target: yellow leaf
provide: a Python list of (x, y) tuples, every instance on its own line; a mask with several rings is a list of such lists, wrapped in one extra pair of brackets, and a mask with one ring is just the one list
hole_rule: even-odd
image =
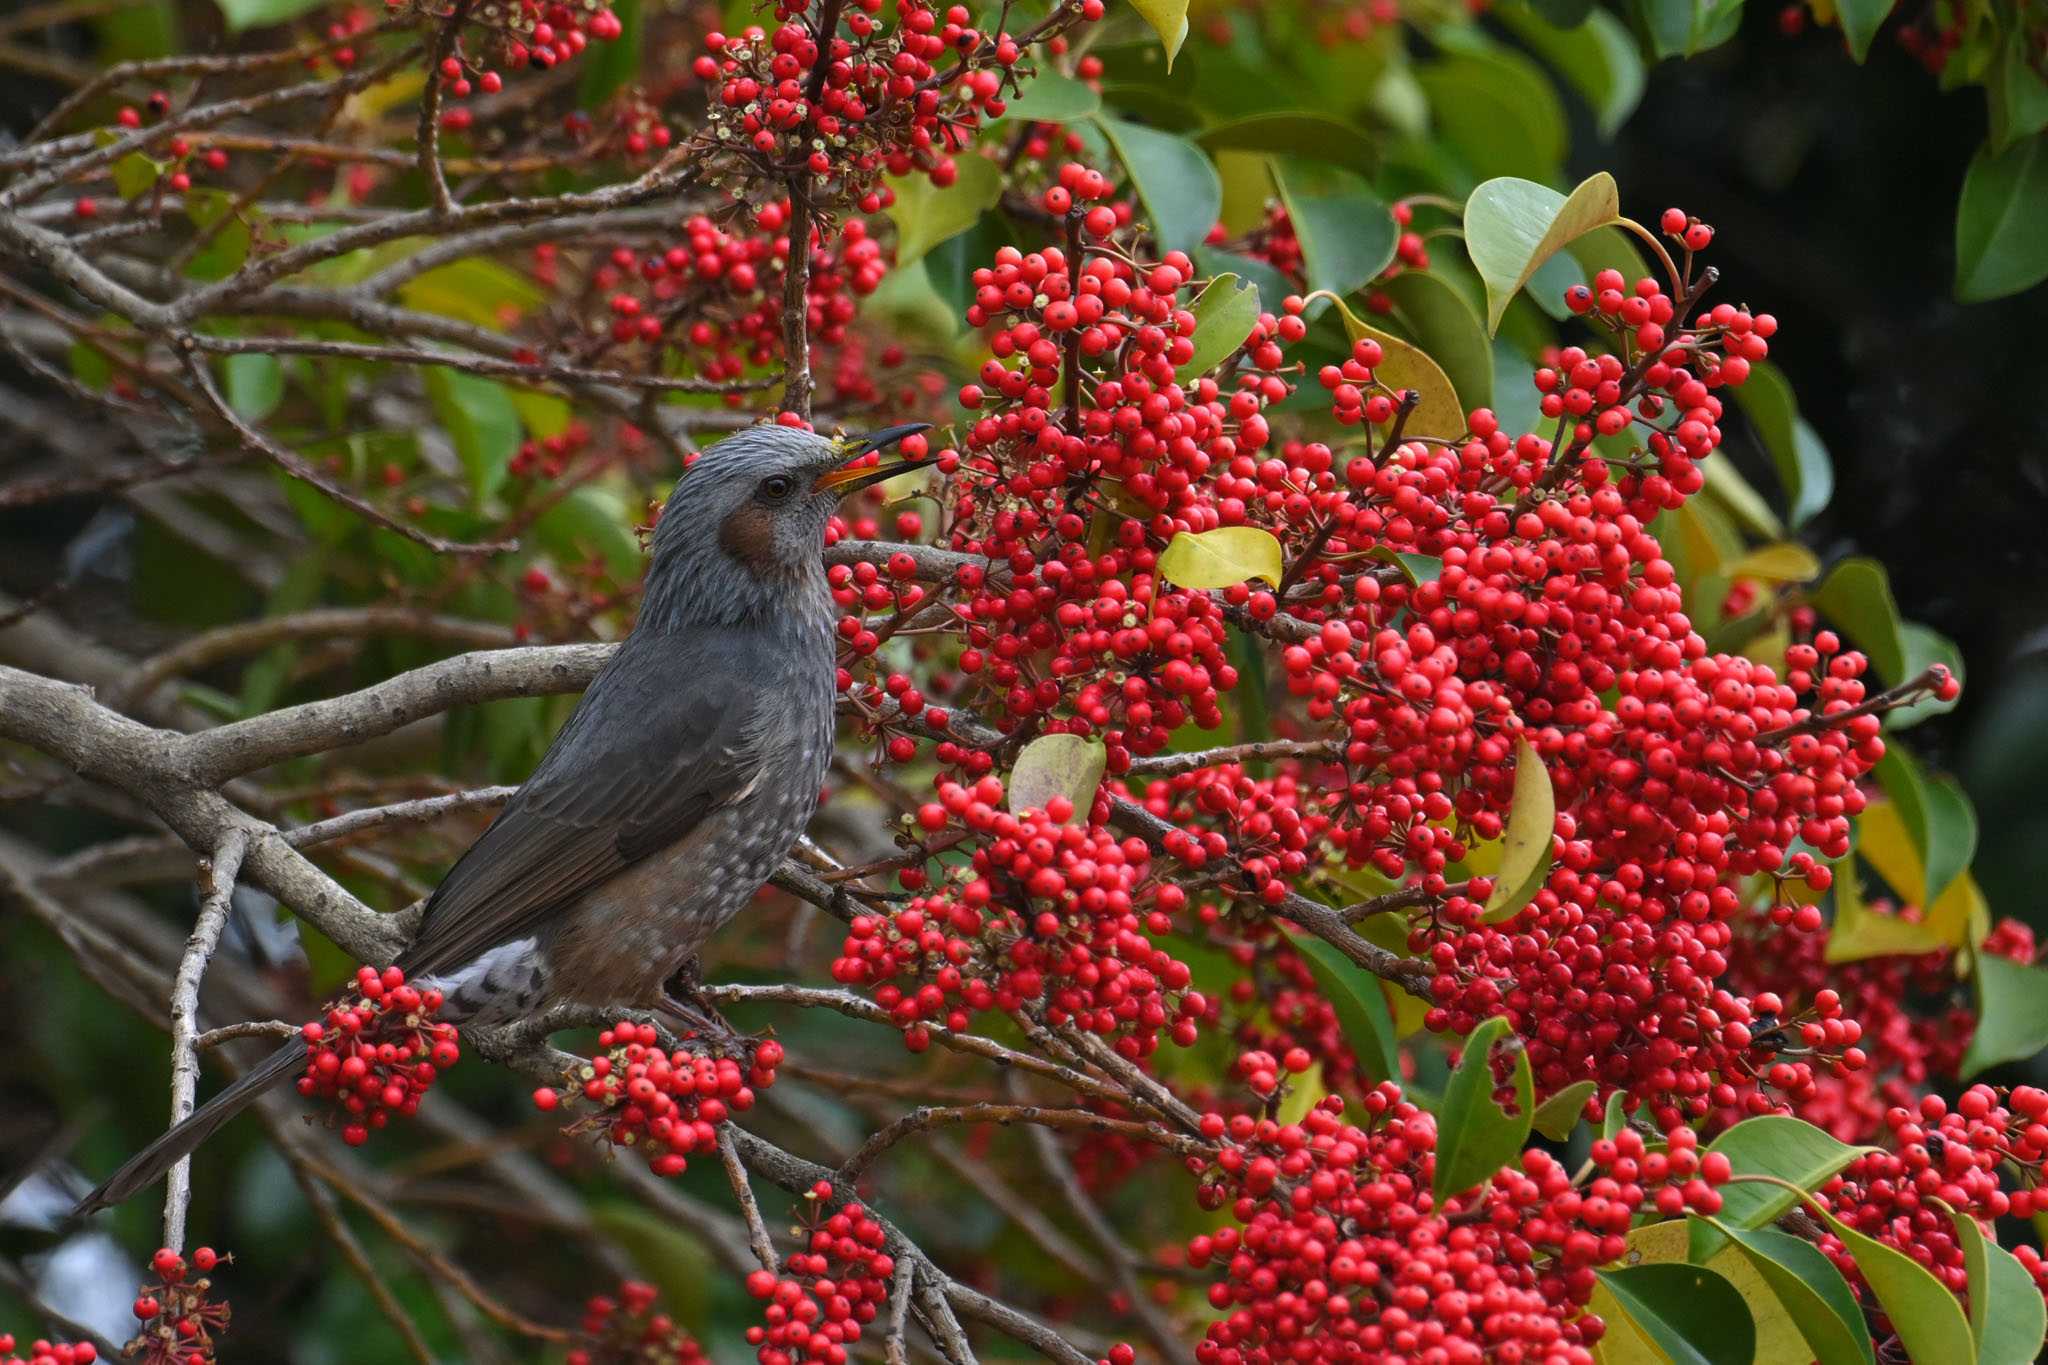
[(1189, 28), (1188, 16), (1189, 0), (1131, 0), (1132, 7), (1141, 15), (1160, 37), (1169, 71), (1188, 34)]
[(1500, 922), (1519, 912), (1542, 887), (1551, 867), (1556, 819), (1555, 797), (1550, 777), (1540, 755), (1525, 737), (1517, 736), (1513, 800), (1504, 834), (1500, 868), (1483, 914), (1486, 922)]
[(1392, 390), (1412, 389), (1421, 396), (1403, 429), (1405, 434), (1451, 440), (1463, 435), (1467, 427), (1466, 416), (1455, 389), (1445, 372), (1427, 353), (1407, 341), (1364, 323), (1337, 297), (1322, 290), (1316, 297), (1330, 298), (1337, 305), (1350, 340), (1370, 339), (1382, 346), (1383, 360), (1374, 372), (1376, 381)]
[(1158, 557), (1156, 569), (1159, 575), (1177, 586), (1198, 589), (1226, 588), (1258, 577), (1277, 586), (1285, 572), (1281, 542), (1269, 531), (1251, 526), (1229, 526), (1202, 532), (1182, 532), (1175, 535)]
[[(1858, 819), (1858, 854), (1878, 873), (1902, 903), (1916, 903), (1927, 882), (1923, 862), (1895, 804), (1889, 801), (1872, 802)], [(1962, 944), (1973, 914), (1985, 901), (1972, 876), (1966, 870), (1946, 889), (1924, 916), (1923, 926), (1946, 947)]]
[(1533, 182), (1506, 176), (1478, 185), (1466, 202), (1464, 224), (1468, 253), (1485, 282), (1488, 299), (1487, 332), (1494, 333), (1508, 305), (1545, 262), (1579, 236), (1621, 220), (1617, 186), (1610, 174), (1600, 172), (1579, 184), (1568, 197)]
[(1822, 569), (1819, 560), (1805, 547), (1791, 541), (1758, 547), (1728, 564), (1724, 571), (1729, 578), (1744, 578), (1776, 583), (1791, 582), (1806, 583), (1818, 578)]

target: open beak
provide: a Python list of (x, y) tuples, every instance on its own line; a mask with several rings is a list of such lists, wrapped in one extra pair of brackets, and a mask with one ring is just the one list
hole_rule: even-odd
[(844, 496), (925, 464), (925, 460), (908, 458), (871, 466), (858, 463), (868, 455), (894, 445), (906, 437), (931, 429), (929, 423), (909, 423), (885, 428), (862, 437), (851, 438), (844, 444), (852, 450), (852, 463), (831, 470), (819, 477), (814, 486), (816, 491), (834, 493)]

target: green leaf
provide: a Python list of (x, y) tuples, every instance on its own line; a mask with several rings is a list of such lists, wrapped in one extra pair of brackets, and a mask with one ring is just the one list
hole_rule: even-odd
[(1585, 1104), (1597, 1088), (1597, 1082), (1583, 1079), (1553, 1094), (1538, 1107), (1533, 1117), (1533, 1128), (1544, 1136), (1556, 1141), (1562, 1141), (1568, 1138), (1582, 1117)]
[(1976, 152), (1967, 171), (1957, 211), (1955, 295), (1962, 302), (1980, 302), (2020, 292), (2048, 277), (2048, 233), (2039, 229), (2048, 216), (2048, 133), (2039, 133), (1996, 152), (1988, 142)]
[(1533, 1080), (1526, 1051), (1517, 1044), (1514, 1050), (1512, 1085), (1518, 1110), (1510, 1115), (1494, 1098), (1495, 1083), (1490, 1055), (1494, 1046), (1511, 1030), (1507, 1020), (1498, 1016), (1485, 1020), (1466, 1038), (1459, 1064), (1450, 1077), (1439, 1112), (1433, 1192), (1439, 1207), (1447, 1200), (1487, 1181), (1505, 1164), (1519, 1157), (1531, 1129), (1534, 1110)]
[(1494, 376), (1492, 345), (1478, 315), (1462, 293), (1437, 274), (1407, 270), (1378, 286), (1394, 305), (1396, 316), (1408, 329), (1422, 349), (1435, 359), (1452, 383), (1466, 412), (1493, 404)]
[(1837, 0), (1838, 19), (1853, 58), (1860, 65), (1867, 57), (1870, 46), (1879, 29), (1898, 0)]
[(250, 28), (283, 23), (322, 8), (327, 0), (215, 0), (230, 33), (238, 33)]
[(2048, 1045), (2048, 970), (2018, 963), (1998, 955), (1974, 953), (1973, 973), (1979, 1021), (1959, 1068), (1962, 1079), (1968, 1079), (1995, 1065), (2030, 1058)]
[(1374, 547), (1367, 552), (1368, 557), (1399, 567), (1411, 588), (1427, 582), (1435, 582), (1441, 577), (1443, 562), (1440, 557), (1407, 552), (1397, 552), (1383, 545)]
[(1368, 283), (1391, 261), (1400, 235), (1388, 208), (1365, 187), (1342, 177), (1324, 187), (1310, 166), (1297, 158), (1277, 157), (1271, 162), (1274, 181), (1302, 248), (1304, 272), (1310, 288), (1344, 296)]
[(1531, 8), (1549, 24), (1563, 30), (1571, 30), (1583, 23), (1594, 10), (1593, 0), (1531, 0)]
[(633, 528), (634, 520), (623, 500), (611, 491), (587, 485), (574, 489), (534, 522), (535, 541), (560, 563), (578, 563), (597, 556), (615, 580), (632, 582), (641, 566), (642, 556)]
[(1095, 120), (1127, 171), (1150, 218), (1156, 236), (1163, 248), (1188, 250), (1201, 243), (1216, 222), (1222, 201), (1222, 186), (1217, 171), (1203, 150), (1183, 137), (1114, 118), (1100, 117)]
[(1681, 1262), (1651, 1262), (1616, 1270), (1596, 1271), (1599, 1281), (1631, 1321), (1675, 1365), (1751, 1365), (1756, 1347), (1756, 1325), (1748, 1305), (1732, 1284), (1717, 1272)]
[[(1812, 1124), (1782, 1115), (1766, 1115), (1745, 1119), (1716, 1138), (1706, 1150), (1726, 1155), (1734, 1175), (1766, 1175), (1811, 1192), (1867, 1149), (1847, 1146)], [(1748, 1229), (1770, 1224), (1794, 1204), (1798, 1196), (1781, 1185), (1757, 1181), (1739, 1181), (1718, 1186), (1724, 1203), (1716, 1221), (1726, 1227)], [(1693, 1225), (1691, 1259), (1703, 1263), (1726, 1245), (1719, 1232), (1704, 1224)]]
[(1045, 810), (1053, 798), (1065, 796), (1073, 805), (1073, 817), (1086, 819), (1106, 770), (1106, 745), (1099, 739), (1067, 733), (1041, 735), (1027, 744), (1019, 754), (1006, 787), (1006, 803), (1014, 813), (1028, 809)]
[(1004, 117), (1035, 122), (1070, 123), (1092, 118), (1100, 112), (1103, 103), (1096, 91), (1082, 82), (1050, 69), (1042, 69), (1039, 74), (1023, 84), (1019, 96), (1008, 102)]
[(1884, 567), (1874, 559), (1860, 557), (1841, 560), (1809, 597), (1812, 604), (1856, 646), (1867, 655), (1881, 680), (1888, 686), (1903, 682), (1905, 654), (1898, 611)]
[(1354, 126), (1328, 116), (1304, 112), (1259, 113), (1213, 125), (1196, 135), (1196, 142), (1211, 153), (1230, 150), (1296, 155), (1370, 175), (1379, 163), (1378, 143)]
[(1495, 875), (1495, 887), (1485, 906), (1484, 923), (1504, 922), (1525, 907), (1546, 882), (1552, 863), (1556, 818), (1555, 797), (1549, 773), (1540, 755), (1524, 736), (1517, 735), (1513, 797), (1503, 841), (1502, 861)]
[(523, 436), (516, 408), (503, 384), (437, 365), (424, 371), (424, 384), (437, 416), (469, 475), (473, 497), (478, 504), (485, 502), (500, 485)]
[[(1964, 665), (1959, 649), (1952, 640), (1925, 625), (1911, 621), (1901, 621), (1900, 637), (1904, 652), (1902, 671), (1904, 678), (1916, 677), (1934, 663), (1942, 663), (1959, 682), (1966, 681)], [(1886, 729), (1895, 731), (1910, 728), (1926, 720), (1953, 710), (1959, 703), (1959, 697), (1948, 702), (1928, 697), (1911, 707), (1892, 712), (1885, 718)]]
[(1975, 1360), (1975, 1343), (1959, 1302), (1932, 1274), (1909, 1256), (1854, 1229), (1817, 1204), (1809, 1204), (1810, 1210), (1827, 1224), (1844, 1245), (1895, 1330), (1911, 1361), (1969, 1364)]
[(1130, 0), (1131, 5), (1157, 33), (1166, 56), (1166, 64), (1169, 71), (1187, 36), (1189, 29), (1188, 13), (1189, 5), (1188, 0)]
[(1511, 6), (1494, 10), (1525, 44), (1552, 66), (1592, 109), (1601, 135), (1610, 139), (1640, 103), (1646, 86), (1646, 73), (1637, 42), (1618, 18), (1589, 4), (1577, 20), (1560, 24), (1538, 3), (1531, 12)]
[(1559, 177), (1568, 140), (1568, 123), (1556, 86), (1531, 58), (1496, 43), (1478, 30), (1445, 26), (1433, 31), (1432, 38), (1449, 54), (1447, 59), (1419, 66), (1414, 73), (1427, 98), (1439, 136), (1456, 154), (1476, 179), (1515, 174), (1545, 180)]
[(110, 177), (119, 196), (124, 199), (134, 199), (151, 190), (157, 183), (166, 167), (166, 163), (159, 162), (139, 152), (131, 152), (115, 162), (110, 171)]
[(1893, 743), (1874, 770), (1874, 775), (1893, 802), (1918, 855), (1924, 878), (1922, 886), (1900, 890), (1922, 907), (1932, 908), (1969, 865), (1976, 851), (1978, 832), (1975, 810), (1957, 782), (1947, 778), (1928, 778), (1902, 744)]
[(2037, 1359), (2048, 1332), (2048, 1309), (2032, 1277), (2018, 1259), (1986, 1236), (1974, 1217), (1944, 1206), (1964, 1253), (1968, 1279), (1968, 1320), (1980, 1365), (2029, 1365)]
[(195, 253), (186, 266), (186, 275), (197, 280), (210, 281), (225, 279), (239, 270), (246, 259), (252, 242), (252, 228), (237, 211), (234, 198), (223, 191), (212, 189), (193, 189), (186, 196), (186, 216), (202, 234), (210, 234), (205, 246)]
[(231, 408), (248, 422), (259, 422), (270, 415), (283, 399), (283, 367), (275, 356), (256, 353), (241, 353), (225, 356), (222, 365), (224, 394)]
[(717, 1271), (706, 1243), (672, 1220), (626, 1199), (592, 1201), (590, 1219), (611, 1241), (626, 1250), (636, 1271), (662, 1290), (663, 1309), (688, 1322), (702, 1321), (708, 1309), (708, 1287), (717, 1283)]
[(1797, 1236), (1771, 1228), (1742, 1229), (1716, 1222), (1717, 1230), (1737, 1247), (1777, 1297), (1813, 1353), (1816, 1365), (1874, 1365), (1874, 1349), (1864, 1315), (1842, 1274), (1817, 1246)]
[(1785, 527), (1771, 507), (1741, 474), (1731, 461), (1724, 460), (1706, 461), (1701, 467), (1705, 483), (1704, 492), (1726, 510), (1752, 535), (1774, 539), (1785, 535)]
[(958, 174), (954, 184), (941, 188), (920, 171), (901, 177), (884, 177), (895, 196), (886, 213), (897, 228), (897, 257), (900, 267), (917, 261), (941, 243), (974, 227), (984, 213), (1000, 200), (1003, 175), (995, 163), (980, 155), (964, 154), (953, 159)]
[(1284, 574), (1284, 556), (1280, 541), (1269, 530), (1248, 526), (1224, 526), (1204, 532), (1177, 532), (1157, 558), (1156, 573), (1177, 586), (1196, 589), (1223, 589), (1258, 577), (1277, 586)]
[(578, 105), (585, 109), (594, 109), (639, 76), (641, 65), (644, 25), (642, 0), (609, 0), (609, 7), (620, 21), (621, 33), (615, 40), (591, 42), (580, 57), (582, 72), (578, 88)]
[(2018, 140), (2041, 132), (2048, 124), (2048, 81), (2028, 58), (2026, 32), (2015, 28), (2001, 35), (1998, 52), (1985, 78), (1990, 128), (1990, 147), (2001, 152)]
[(1610, 1096), (1604, 1110), (1600, 1130), (1602, 1138), (1614, 1138), (1626, 1125), (1626, 1116), (1622, 1094), (1618, 1091)]
[(1635, 0), (1636, 8), (1651, 39), (1652, 50), (1659, 59), (1679, 55), (1689, 56), (1727, 42), (1739, 26), (1743, 5), (1742, 0)]
[[(1834, 915), (1824, 953), (1824, 961), (1832, 965), (1885, 956), (1920, 955), (1953, 947), (1959, 942), (1967, 924), (1961, 918), (1946, 928), (1932, 917), (1915, 922), (1897, 915), (1874, 912), (1865, 903), (1855, 863), (1846, 861), (1838, 869), (1833, 883)], [(1873, 816), (1881, 811), (1893, 817), (1900, 844), (1910, 843), (1891, 803), (1873, 803), (1859, 819), (1858, 829), (1866, 844), (1857, 851), (1859, 859), (1871, 855)]]
[(1374, 370), (1376, 380), (1393, 390), (1413, 390), (1421, 396), (1404, 429), (1409, 434), (1449, 440), (1464, 434), (1468, 422), (1454, 386), (1434, 360), (1422, 350), (1403, 339), (1364, 323), (1340, 299), (1336, 302), (1347, 334), (1355, 342), (1368, 337), (1381, 345), (1383, 353), (1382, 364)]
[(1766, 362), (1753, 365), (1747, 382), (1730, 391), (1749, 420), (1765, 452), (1769, 455), (1788, 502), (1786, 520), (1796, 530), (1827, 506), (1833, 491), (1833, 468), (1825, 447), (1799, 415), (1793, 388), (1778, 368)]
[(1585, 180), (1567, 197), (1531, 181), (1509, 178), (1490, 180), (1473, 191), (1465, 207), (1465, 229), (1468, 253), (1486, 284), (1489, 303), (1487, 321), (1489, 335), (1496, 330), (1508, 304), (1541, 265), (1577, 237), (1620, 219), (1618, 192), (1612, 177), (1603, 171)]
[(1245, 341), (1260, 319), (1261, 301), (1258, 288), (1244, 284), (1233, 274), (1224, 274), (1214, 278), (1188, 306), (1198, 322), (1193, 340), (1193, 354), (1187, 363), (1179, 367), (1179, 373), (1191, 377), (1205, 374), (1231, 354)]
[(1401, 1078), (1395, 1024), (1379, 979), (1366, 973), (1327, 941), (1304, 933), (1288, 940), (1307, 964), (1320, 992), (1332, 1008), (1362, 1071), (1370, 1083)]

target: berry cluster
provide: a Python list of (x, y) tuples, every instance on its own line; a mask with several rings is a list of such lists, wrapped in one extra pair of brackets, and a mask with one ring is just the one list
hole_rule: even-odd
[(754, 1298), (764, 1301), (763, 1324), (748, 1327), (746, 1337), (762, 1365), (798, 1365), (798, 1361), (843, 1365), (866, 1325), (873, 1323), (887, 1302), (895, 1259), (884, 1250), (887, 1230), (856, 1202), (829, 1212), (836, 1195), (830, 1182), (820, 1181), (804, 1196), (813, 1204), (813, 1215), (804, 1233), (806, 1248), (787, 1257), (780, 1276), (763, 1268), (748, 1276), (745, 1287)]
[(709, 1358), (698, 1343), (668, 1315), (654, 1310), (659, 1290), (643, 1281), (622, 1281), (615, 1296), (597, 1295), (586, 1301), (578, 1345), (568, 1353), (564, 1365), (708, 1365)]
[(226, 1329), (232, 1312), (228, 1303), (209, 1299), (212, 1283), (208, 1277), (220, 1262), (231, 1259), (202, 1246), (187, 1260), (169, 1248), (158, 1249), (151, 1261), (157, 1281), (143, 1287), (132, 1309), (141, 1326), (136, 1337), (125, 1347), (124, 1356), (137, 1358), (145, 1365), (213, 1365), (217, 1339)]
[[(484, 30), (489, 59), (471, 59), (457, 42), (455, 52), (443, 60), (438, 74), (447, 84), (448, 93), (459, 99), (467, 98), (476, 90), (492, 95), (504, 87), (499, 69), (547, 71), (582, 54), (592, 40), (610, 42), (620, 37), (624, 29), (618, 16), (599, 0), (487, 0), (468, 11), (468, 24)], [(435, 0), (385, 0), (388, 12), (410, 12), (433, 26), (447, 22), (447, 11)], [(458, 129), (468, 127), (467, 117), (447, 125)], [(467, 114), (468, 110), (449, 110), (449, 114)]]
[(357, 996), (329, 1007), (323, 1021), (308, 1022), (300, 1029), (307, 1048), (306, 1066), (296, 1085), (301, 1096), (330, 1104), (338, 1113), (345, 1142), (361, 1146), (372, 1131), (386, 1127), (393, 1115), (410, 1118), (441, 1072), (458, 1063), (461, 1055), (456, 1026), (433, 1018), (443, 1002), (439, 991), (413, 988), (396, 966), (379, 970), (365, 966), (356, 973)]
[(926, 1020), (963, 1030), (974, 1012), (1041, 1004), (1051, 1024), (1073, 1024), (1109, 1039), (1129, 1058), (1150, 1056), (1164, 1031), (1182, 1046), (1192, 1044), (1207, 1002), (1189, 987), (1190, 970), (1147, 937), (1169, 933), (1186, 896), (1176, 885), (1149, 883), (1150, 853), (1142, 839), (1119, 839), (1094, 818), (1079, 823), (1070, 800), (1054, 796), (1045, 811), (1002, 812), (1002, 784), (986, 776), (971, 786), (943, 780), (936, 800), (919, 809), (918, 824), (927, 836), (961, 824), (977, 842), (968, 865), (950, 870), (946, 887), (915, 898), (892, 916), (856, 916), (832, 970), (837, 981), (870, 986), (915, 1051), (927, 1045)]
[(19, 1348), (14, 1334), (0, 1332), (0, 1365), (92, 1365), (100, 1359), (96, 1346), (87, 1341), (74, 1344), (52, 1342), (46, 1339), (38, 1338), (27, 1344), (26, 1355), (15, 1354)]
[[(982, 120), (1005, 112), (1004, 93), (1015, 88), (1015, 70), (1033, 42), (1054, 42), (1078, 21), (1100, 19), (1103, 0), (1062, 0), (1048, 20), (1023, 37), (977, 30), (965, 5), (940, 10), (922, 0), (896, 0), (894, 25), (881, 22), (882, 0), (854, 0), (839, 29), (821, 43), (811, 5), (778, 0), (773, 33), (754, 26), (737, 35), (710, 34), (693, 72), (714, 90), (701, 140), (714, 172), (731, 174), (741, 195), (794, 174), (805, 176), (813, 201), (876, 213), (894, 200), (880, 176), (922, 172), (939, 186), (952, 185), (958, 174), (952, 155), (970, 144)], [(837, 17), (836, 3), (823, 11)]]
[(1623, 1255), (1625, 1234), (1638, 1213), (1713, 1213), (1721, 1206), (1714, 1185), (1731, 1174), (1725, 1157), (1701, 1154), (1691, 1129), (1673, 1129), (1663, 1150), (1653, 1152), (1632, 1129), (1594, 1143), (1588, 1170), (1579, 1180), (1541, 1149), (1439, 1207), (1430, 1193), (1435, 1170), (1436, 1122), (1388, 1082), (1365, 1096), (1363, 1125), (1346, 1123), (1342, 1098), (1326, 1097), (1297, 1124), (1210, 1112), (1202, 1120), (1203, 1133), (1219, 1145), (1196, 1191), (1204, 1209), (1227, 1208), (1236, 1223), (1188, 1243), (1189, 1265), (1218, 1268), (1208, 1299), (1221, 1314), (1196, 1350), (1203, 1365), (1253, 1365), (1313, 1358), (1368, 1361), (1526, 1359), (1590, 1362), (1604, 1324), (1582, 1310), (1595, 1284), (1593, 1269)]
[[(655, 1174), (672, 1178), (687, 1170), (688, 1156), (717, 1149), (716, 1127), (736, 1113), (752, 1108), (757, 1090), (772, 1085), (783, 1056), (782, 1045), (770, 1039), (756, 1045), (751, 1068), (732, 1059), (684, 1050), (663, 1051), (656, 1027), (624, 1020), (599, 1035), (599, 1046), (606, 1050), (581, 1067), (568, 1100), (579, 1096), (599, 1108), (564, 1131), (596, 1133), (613, 1146), (637, 1149)], [(566, 1096), (545, 1086), (532, 1094), (536, 1108), (549, 1113), (561, 1106)]]
[[(2025, 1085), (2008, 1091), (1981, 1084), (1967, 1088), (1952, 1105), (1935, 1094), (1887, 1111), (1884, 1118), (1886, 1149), (1861, 1155), (1817, 1192), (1817, 1199), (1848, 1226), (1911, 1256), (1961, 1298), (1970, 1284), (1964, 1252), (1948, 1210), (1973, 1217), (1986, 1226), (2003, 1215), (2025, 1217), (2048, 1209), (2048, 1195), (2035, 1187), (2044, 1157), (2048, 1157), (2048, 1091)], [(1889, 1326), (1841, 1239), (1825, 1229), (1816, 1239), (1865, 1301), (1881, 1341)], [(2021, 1247), (2015, 1253), (2043, 1292), (2048, 1294), (2048, 1266), (2034, 1247)], [(2001, 1187), (2000, 1168), (2021, 1171), (2025, 1186), (2009, 1194)]]

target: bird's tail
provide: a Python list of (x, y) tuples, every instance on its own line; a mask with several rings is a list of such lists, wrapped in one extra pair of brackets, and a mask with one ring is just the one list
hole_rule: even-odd
[(296, 1039), (289, 1041), (140, 1152), (79, 1203), (73, 1213), (80, 1216), (122, 1203), (159, 1179), (180, 1159), (190, 1154), (231, 1118), (238, 1114), (267, 1089), (303, 1066), (306, 1055), (305, 1043)]

